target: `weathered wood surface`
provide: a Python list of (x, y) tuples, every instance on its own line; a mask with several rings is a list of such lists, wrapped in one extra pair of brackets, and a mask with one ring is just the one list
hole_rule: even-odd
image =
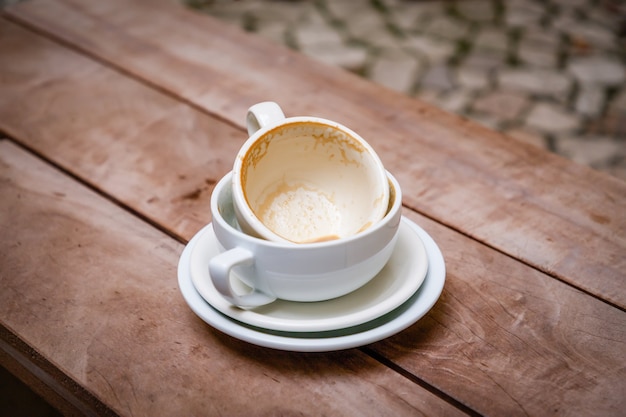
[(224, 335), (205, 324), (186, 305), (177, 287), (176, 268), (182, 245), (96, 193), (5, 140), (0, 143), (0, 225), (4, 235), (0, 243), (0, 315), (4, 329), (16, 333), (42, 356), (50, 358), (61, 371), (84, 387), (116, 413), (135, 416), (216, 415), (294, 415), (301, 412), (317, 415), (463, 415), (460, 411), (421, 387), (357, 350), (323, 354), (295, 354), (259, 348)]
[(539, 416), (569, 415), (590, 416), (623, 415), (626, 405), (626, 314), (532, 268), (466, 237), (451, 233), (448, 228), (406, 210), (405, 215), (425, 228), (443, 249), (447, 270), (446, 288), (433, 311), (416, 325), (397, 335), (371, 346), (377, 353), (485, 415), (498, 416), (520, 415)]
[[(505, 255), (407, 209), (405, 214), (427, 229), (442, 247), (448, 268), (448, 280), (442, 297), (429, 315), (404, 333), (369, 347), (370, 352), (405, 369), (410, 374), (475, 411), (484, 415), (523, 414), (540, 415), (578, 413), (601, 410), (604, 415), (618, 415), (624, 407), (625, 373), (622, 353), (626, 343), (624, 313)], [(192, 108), (74, 52), (8, 22), (0, 26), (0, 54), (11, 53), (12, 59), (0, 67), (0, 112), (0, 128), (64, 169), (162, 230), (185, 240), (210, 219), (207, 208), (212, 183), (226, 171), (244, 136), (242, 129), (231, 127), (212, 116)], [(276, 368), (295, 364), (299, 355), (287, 355), (284, 363), (281, 353), (233, 341), (196, 322), (190, 332), (209, 333), (219, 340), (229, 340), (212, 358), (226, 361), (219, 368), (225, 373), (229, 362), (235, 370), (255, 356), (274, 358)], [(157, 310), (156, 303), (165, 293), (148, 294), (149, 299), (128, 307), (137, 290), (125, 305), (110, 301), (115, 314), (137, 314), (135, 309)], [(20, 329), (16, 331), (34, 345), (50, 349), (46, 354), (56, 359), (58, 338), (35, 339), (39, 330)], [(176, 255), (164, 254), (156, 266), (169, 265), (157, 275), (168, 280), (168, 289), (174, 292)], [(76, 219), (67, 210), (53, 215), (67, 223), (57, 223), (58, 232), (94, 216), (87, 211)], [(100, 275), (103, 270), (118, 280), (124, 273), (124, 259), (118, 268), (111, 271), (101, 264), (80, 264), (89, 274)], [(158, 352), (168, 349), (169, 339), (164, 342), (151, 332), (145, 343)], [(130, 380), (123, 390), (114, 394), (128, 400), (133, 384), (146, 382), (125, 376)], [(139, 353), (144, 344), (134, 345), (130, 358), (154, 355), (164, 361), (155, 351)], [(111, 289), (97, 286), (81, 293), (88, 299)], [(123, 247), (114, 253), (141, 253), (146, 240), (134, 247)], [(142, 329), (136, 322), (127, 328), (118, 327), (116, 332), (131, 333)], [(43, 314), (37, 305), (23, 313), (34, 318)], [(245, 380), (249, 375), (231, 370), (232, 378)], [(91, 226), (98, 237), (104, 228), (97, 221)], [(65, 263), (52, 270), (60, 274), (72, 265)], [(41, 294), (28, 288), (24, 294), (37, 299)], [(334, 360), (320, 354), (329, 370)], [(76, 333), (89, 322), (76, 321)], [(351, 363), (359, 364), (363, 355), (356, 354)], [(85, 355), (75, 355), (72, 360), (86, 361)], [(39, 277), (34, 271), (25, 271), (26, 277)], [(89, 97), (98, 97), (97, 103), (84, 102)], [(50, 309), (59, 303), (58, 299), (45, 305)], [(110, 366), (107, 355), (99, 366)], [(178, 309), (191, 314), (183, 303)], [(69, 236), (81, 243), (80, 234)], [(330, 354), (331, 358), (345, 359), (339, 354)], [(163, 238), (178, 250), (181, 246)], [(37, 206), (33, 201), (20, 204)], [(363, 370), (352, 370), (358, 377)]]
[[(4, 56), (12, 56), (0, 64), (1, 80), (0, 108), (1, 130), (75, 175), (80, 176), (96, 188), (105, 189), (117, 199), (151, 220), (167, 224), (169, 232), (187, 240), (210, 220), (209, 200), (214, 183), (230, 170), (237, 151), (245, 139), (243, 132), (215, 119), (96, 62), (31, 33), (6, 20), (0, 26), (0, 48)], [(160, 155), (157, 161), (152, 155)]]
[(257, 101), (272, 100), (279, 102), (289, 115), (312, 114), (335, 119), (362, 133), (401, 182), (406, 204), (425, 215), (624, 309), (626, 305), (625, 269), (626, 265), (626, 183), (527, 145), (513, 142), (492, 131), (379, 87), (350, 74), (325, 66), (278, 46), (253, 37), (207, 16), (196, 14), (169, 0), (125, 2), (118, 0), (108, 2), (55, 0), (46, 2), (34, 0), (8, 10), (11, 17), (64, 42), (116, 68), (233, 124), (242, 128), (247, 107)]

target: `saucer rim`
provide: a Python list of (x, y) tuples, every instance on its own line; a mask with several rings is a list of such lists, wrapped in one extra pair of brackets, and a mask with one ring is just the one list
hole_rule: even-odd
[[(232, 305), (219, 294), (208, 278), (208, 282), (199, 281), (198, 277), (194, 276), (192, 264), (196, 250), (201, 243), (203, 239), (216, 239), (211, 224), (207, 225), (197, 233), (199, 237), (190, 250), (190, 271), (192, 282), (196, 290), (209, 305), (232, 319), (244, 324), (265, 330), (271, 330), (285, 332), (300, 332), (304, 333), (332, 331), (357, 326), (381, 317), (405, 303), (422, 285), (428, 271), (428, 258), (425, 246), (419, 235), (409, 228), (405, 223), (401, 222), (400, 227), (403, 233), (411, 233), (404, 243), (413, 246), (407, 251), (411, 252), (410, 271), (406, 271), (403, 282), (401, 282), (397, 293), (388, 295), (374, 304), (358, 310), (323, 318), (287, 317), (276, 317), (253, 310), (241, 309)], [(365, 286), (339, 298), (315, 303), (312, 307), (325, 305), (329, 308), (358, 295), (358, 291), (362, 291), (369, 283)], [(392, 277), (389, 285), (397, 284), (400, 277)], [(278, 300), (288, 310), (291, 302)], [(399, 238), (396, 247), (402, 243)]]
[[(178, 266), (178, 284), (185, 301), (194, 313), (213, 328), (240, 340), (256, 345), (285, 351), (308, 352), (327, 352), (357, 347), (384, 339), (406, 329), (424, 316), (435, 304), (442, 293), (445, 282), (446, 272), (444, 259), (440, 249), (429, 234), (413, 222), (403, 216), (402, 221), (406, 221), (419, 235), (424, 244), (429, 262), (429, 268), (424, 281), (418, 291), (401, 306), (386, 315), (381, 325), (377, 323), (380, 319), (374, 321), (373, 327), (336, 336), (330, 335), (284, 333), (275, 331), (269, 333), (257, 328), (242, 324), (217, 311), (207, 303), (193, 286), (189, 270), (190, 250), (191, 245), (187, 245), (182, 252)], [(198, 238), (197, 234), (189, 243)]]

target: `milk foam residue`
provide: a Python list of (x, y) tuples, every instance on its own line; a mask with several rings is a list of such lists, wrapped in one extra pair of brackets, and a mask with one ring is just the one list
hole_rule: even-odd
[(336, 239), (340, 237), (341, 220), (341, 213), (331, 197), (311, 187), (301, 184), (290, 185), (282, 183), (274, 192), (270, 194), (260, 206), (258, 212), (258, 216), (263, 223), (275, 233), (293, 242), (302, 243), (316, 242)]

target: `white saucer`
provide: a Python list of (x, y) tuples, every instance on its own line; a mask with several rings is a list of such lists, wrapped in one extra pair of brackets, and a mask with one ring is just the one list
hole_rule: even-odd
[[(406, 222), (401, 222), (397, 242), (390, 260), (380, 273), (364, 286), (342, 297), (319, 302), (299, 302), (276, 300), (270, 304), (252, 309), (244, 309), (234, 306), (222, 297), (215, 287), (209, 274), (209, 260), (220, 253), (220, 248), (211, 225), (206, 226), (199, 233), (199, 238), (191, 250), (190, 269), (192, 281), (196, 289), (212, 307), (234, 319), (247, 324), (265, 329), (296, 332), (314, 332), (334, 330), (355, 326), (375, 319), (393, 310), (405, 302), (421, 286), (427, 271), (428, 262), (424, 245), (419, 237)], [(248, 293), (251, 289), (233, 275), (230, 282), (237, 293)]]
[(192, 249), (201, 237), (202, 232), (197, 233), (185, 248), (181, 256), (178, 267), (178, 276), (179, 286), (184, 298), (192, 310), (202, 319), (215, 328), (236, 338), (261, 346), (292, 351), (314, 352), (338, 350), (356, 347), (383, 339), (407, 328), (426, 314), (436, 302), (442, 292), (445, 280), (445, 266), (442, 254), (435, 242), (425, 231), (406, 218), (402, 218), (403, 227), (407, 227), (420, 238), (424, 245), (428, 260), (428, 271), (420, 288), (401, 306), (377, 319), (355, 326), (343, 329), (320, 332), (285, 332), (265, 329), (245, 324), (232, 319), (213, 308), (204, 300), (193, 284), (190, 271), (190, 261)]

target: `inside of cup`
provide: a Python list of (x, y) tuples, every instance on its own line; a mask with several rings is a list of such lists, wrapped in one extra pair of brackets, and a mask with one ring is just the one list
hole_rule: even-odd
[(256, 217), (274, 233), (290, 241), (301, 243), (330, 240), (349, 236), (366, 229), (384, 216), (388, 207), (387, 180), (380, 163), (364, 145), (343, 130), (321, 123), (308, 121), (285, 124), (273, 129), (251, 147), (245, 157), (242, 172), (242, 184), (246, 200)]
[(226, 186), (219, 189), (218, 201), (218, 205), (217, 203), (219, 213), (221, 216), (230, 226), (239, 231), (243, 231), (242, 230), (237, 220), (233, 202), (232, 189), (231, 187)]
[[(233, 202), (232, 187), (226, 186), (216, 190), (219, 192), (217, 205), (220, 216), (225, 220), (228, 225), (241, 232), (244, 233), (241, 228), (238, 222)], [(389, 193), (389, 201), (385, 212), (385, 216), (390, 212), (394, 205), (397, 195), (395, 187), (391, 179), (388, 179)]]

